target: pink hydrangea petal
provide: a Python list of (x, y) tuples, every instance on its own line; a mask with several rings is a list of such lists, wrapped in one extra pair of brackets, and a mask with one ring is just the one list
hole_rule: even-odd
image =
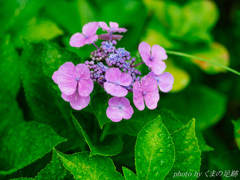
[(147, 74), (150, 76), (154, 78), (156, 78), (156, 76), (153, 71), (151, 71)]
[(101, 21), (99, 22), (98, 23), (98, 24), (102, 29), (106, 31), (109, 30), (110, 30), (110, 29), (106, 23)]
[(106, 114), (109, 119), (114, 122), (118, 122), (122, 120), (122, 114), (121, 110), (115, 107), (113, 107), (109, 106), (107, 109)]
[(126, 73), (121, 73), (120, 80), (119, 79), (119, 84), (123, 86), (127, 86), (131, 85), (132, 81), (132, 78), (130, 74)]
[(90, 37), (86, 39), (85, 40), (85, 44), (91, 44), (98, 40), (98, 35), (94, 35)]
[(134, 81), (133, 88), (133, 94), (134, 98), (138, 98), (142, 96), (142, 91), (140, 83), (137, 81), (135, 83)]
[(104, 84), (104, 88), (107, 92), (113, 96), (119, 97), (123, 97), (127, 95), (128, 94), (128, 90), (124, 88), (119, 85), (118, 85), (111, 83), (105, 82)]
[(149, 92), (151, 92), (155, 90), (156, 88), (157, 90), (157, 80), (154, 78), (148, 75), (144, 76), (141, 80), (141, 87), (142, 91)]
[(167, 72), (164, 72), (164, 73), (160, 75), (158, 84), (161, 91), (164, 92), (168, 92), (172, 89), (174, 81), (174, 78), (171, 73)]
[(52, 76), (53, 81), (57, 84), (58, 84), (58, 80), (57, 75), (58, 77), (58, 71), (55, 71)]
[(114, 29), (111, 31), (116, 32), (122, 33), (123, 32), (124, 33), (128, 30), (124, 28), (116, 28), (118, 29)]
[(76, 72), (78, 78), (80, 78), (89, 79), (90, 77), (90, 71), (88, 67), (86, 66), (88, 65), (82, 64), (77, 64), (76, 66), (76, 70), (77, 74)]
[(147, 66), (152, 67), (152, 61), (150, 61), (150, 55), (151, 47), (148, 43), (144, 42), (141, 42), (139, 45), (138, 49), (141, 56), (143, 60)]
[[(102, 34), (98, 36), (98, 39), (109, 41), (110, 39), (110, 33), (105, 33), (107, 34)], [(120, 39), (124, 36), (120, 35), (112, 35), (112, 40), (122, 40)]]
[(145, 102), (147, 107), (150, 109), (155, 109), (157, 106), (157, 104), (160, 98), (158, 88), (151, 93), (147, 93), (144, 97)]
[(111, 29), (112, 28), (117, 29), (119, 27), (118, 23), (114, 22), (110, 22), (109, 24)]
[(117, 83), (119, 80), (121, 76), (121, 70), (120, 72), (119, 68), (110, 68), (106, 71), (105, 78), (106, 80), (112, 82)]
[(85, 36), (84, 38), (83, 34), (79, 33), (75, 33), (75, 34), (71, 36), (69, 44), (71, 45), (69, 46), (76, 47), (81, 47), (85, 45)]
[(165, 62), (164, 62), (160, 60), (161, 61), (154, 61), (154, 65), (152, 67), (152, 71), (153, 71), (155, 75), (159, 75), (163, 73), (165, 71), (166, 67), (166, 66)]
[(108, 104), (110, 106), (116, 106), (120, 105), (119, 97), (113, 97), (109, 99)]
[(90, 101), (90, 96), (84, 97), (83, 97), (78, 94), (76, 95), (74, 100), (70, 102), (71, 107), (76, 110), (80, 110), (88, 106), (88, 105)]
[(98, 22), (90, 22), (86, 24), (85, 24), (82, 29), (82, 33), (86, 36), (87, 34), (87, 36), (91, 36), (95, 35), (98, 28)]
[(80, 96), (84, 96), (85, 97), (90, 95), (93, 90), (94, 84), (93, 85), (93, 80), (89, 78), (90, 79), (80, 79), (78, 83), (78, 92)]
[(71, 62), (67, 62), (60, 66), (60, 67), (58, 71), (58, 85), (60, 89), (62, 92), (63, 93), (67, 95), (72, 95), (76, 90), (77, 83), (76, 78), (76, 69), (75, 65)]
[(62, 93), (61, 96), (65, 101), (69, 102), (74, 101), (77, 95), (77, 91), (75, 91), (75, 93), (71, 95), (66, 95)]
[(133, 98), (133, 102), (137, 109), (141, 111), (144, 110), (145, 106), (143, 96), (139, 96), (138, 98)]
[(158, 45), (153, 45), (152, 48), (151, 56), (155, 57), (154, 58), (154, 59), (159, 60), (166, 60), (167, 58), (166, 50), (162, 47)]
[(123, 119), (130, 119), (132, 116), (134, 111), (131, 105), (127, 106), (124, 106), (122, 110), (122, 113)]

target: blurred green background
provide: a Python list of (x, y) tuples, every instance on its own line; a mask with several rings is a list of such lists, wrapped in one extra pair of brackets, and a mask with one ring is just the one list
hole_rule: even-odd
[[(29, 41), (49, 41), (76, 53), (82, 63), (89, 58), (91, 51), (95, 50), (94, 46), (87, 45), (82, 48), (77, 49), (69, 46), (69, 39), (75, 32), (80, 32), (84, 24), (93, 21), (117, 22), (122, 27), (129, 29), (117, 46), (123, 47), (139, 60), (139, 56), (137, 52), (138, 44), (142, 41), (147, 41), (150, 45), (159, 44), (167, 50), (182, 52), (204, 58), (240, 71), (240, 0), (168, 0), (164, 1), (150, 0), (137, 1), (129, 0), (38, 0), (0, 0), (0, 6), (0, 111), (0, 139), (11, 128), (19, 122), (32, 120), (34, 115), (26, 100), (19, 71), (20, 57), (23, 47), (22, 39)], [(197, 128), (201, 130), (208, 145), (214, 148), (213, 152), (202, 153), (202, 171), (211, 168), (217, 170), (240, 169), (239, 160), (240, 156), (235, 137), (240, 136), (236, 125), (235, 129), (231, 120), (237, 120), (240, 116), (240, 77), (217, 66), (210, 65), (199, 60), (169, 55), (166, 71), (172, 73), (175, 79), (173, 90), (168, 94), (162, 93), (159, 103), (159, 108), (165, 108), (173, 111), (180, 119), (191, 118), (196, 118)], [(129, 155), (112, 158), (117, 166), (124, 165), (133, 170), (133, 161), (127, 161)], [(144, 73), (146, 69), (144, 66), (140, 68)], [(36, 163), (32, 169), (37, 169)], [(133, 148), (133, 143), (128, 146)], [(99, 40), (96, 44), (101, 45)]]

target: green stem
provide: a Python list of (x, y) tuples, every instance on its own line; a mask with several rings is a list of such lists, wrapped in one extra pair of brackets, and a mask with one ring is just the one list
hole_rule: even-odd
[(168, 55), (169, 54), (176, 55), (189, 58), (197, 59), (208, 63), (214, 65), (221, 67), (225, 69), (238, 75), (240, 75), (240, 72), (237, 71), (226, 66), (219, 64), (203, 58), (198, 57), (183, 53), (179, 52), (171, 51), (166, 51)]

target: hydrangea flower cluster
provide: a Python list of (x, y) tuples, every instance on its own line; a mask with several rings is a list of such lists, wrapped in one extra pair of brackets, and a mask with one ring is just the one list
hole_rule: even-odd
[[(143, 62), (134, 65), (136, 59), (131, 57), (130, 53), (124, 48), (116, 48), (117, 42), (116, 40), (120, 40), (124, 36), (117, 34), (112, 34), (116, 32), (120, 33), (128, 31), (124, 28), (119, 28), (119, 25), (115, 22), (109, 22), (110, 27), (104, 22), (91, 22), (83, 26), (82, 33), (75, 33), (70, 39), (70, 46), (79, 48), (87, 44), (93, 44), (97, 49), (91, 53), (90, 60), (86, 60), (84, 64), (79, 64), (75, 66), (72, 62), (67, 62), (61, 66), (58, 70), (54, 72), (52, 78), (62, 92), (62, 97), (65, 101), (70, 102), (71, 107), (76, 110), (80, 110), (88, 106), (90, 99), (90, 94), (93, 90), (94, 82), (97, 83), (103, 87), (105, 91), (113, 97), (109, 99), (108, 104), (109, 106), (106, 111), (106, 116), (114, 122), (118, 122), (124, 119), (130, 119), (134, 112), (129, 100), (126, 97), (128, 93), (133, 93), (133, 102), (137, 109), (141, 111), (145, 109), (145, 103), (148, 109), (155, 109), (160, 98), (159, 89), (163, 92), (168, 92), (172, 89), (174, 80), (173, 76), (168, 72), (164, 72), (166, 68), (166, 64), (163, 60), (167, 60), (167, 55), (165, 49), (158, 45), (151, 46), (145, 42), (140, 42), (138, 49)], [(150, 70), (149, 74), (142, 77), (142, 73), (135, 68), (135, 67), (144, 63), (148, 66)], [(107, 34), (96, 35), (98, 28), (102, 28), (103, 31), (107, 31)], [(99, 39), (103, 40), (99, 48), (94, 42)]]

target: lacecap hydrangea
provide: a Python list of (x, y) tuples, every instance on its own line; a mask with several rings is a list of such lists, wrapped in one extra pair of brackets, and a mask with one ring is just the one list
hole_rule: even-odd
[[(160, 98), (159, 89), (163, 92), (168, 92), (172, 89), (174, 80), (173, 76), (168, 72), (164, 72), (166, 68), (165, 60), (167, 59), (167, 55), (165, 49), (158, 45), (151, 46), (145, 42), (140, 42), (138, 49), (143, 62), (136, 64), (135, 65), (136, 59), (131, 57), (130, 53), (124, 48), (116, 48), (117, 42), (116, 40), (120, 40), (124, 36), (115, 33), (125, 33), (127, 29), (119, 27), (118, 23), (110, 21), (109, 26), (104, 22), (91, 22), (83, 26), (82, 33), (75, 33), (70, 39), (70, 46), (78, 48), (88, 44), (93, 44), (97, 49), (91, 53), (90, 57), (91, 59), (79, 64), (75, 66), (72, 62), (67, 62), (60, 66), (58, 70), (54, 72), (52, 78), (62, 92), (62, 97), (65, 101), (70, 102), (71, 107), (76, 110), (80, 110), (88, 106), (90, 99), (90, 94), (92, 93), (94, 86), (94, 82), (99, 84), (109, 94), (114, 97), (109, 99), (108, 104), (109, 106), (106, 110), (106, 114), (109, 119), (114, 122), (118, 122), (124, 119), (130, 119), (134, 112), (129, 100), (125, 97), (129, 93), (133, 93), (133, 102), (137, 109), (141, 111), (145, 109), (145, 105), (150, 109), (155, 109)], [(135, 68), (135, 67), (144, 63), (148, 66), (150, 71), (148, 75), (142, 76), (141, 72)], [(107, 33), (99, 35), (96, 34), (98, 27), (107, 32)], [(103, 40), (100, 47), (99, 47), (94, 43), (99, 39)]]

